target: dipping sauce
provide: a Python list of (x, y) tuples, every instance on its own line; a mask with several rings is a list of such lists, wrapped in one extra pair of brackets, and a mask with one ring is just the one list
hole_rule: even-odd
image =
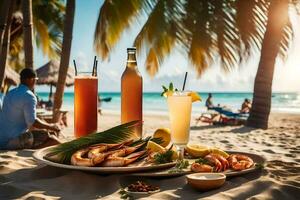
[(205, 174), (197, 173), (198, 174), (193, 174), (189, 175), (189, 178), (203, 180), (211, 180), (220, 179), (224, 179), (225, 177), (225, 175), (216, 173)]
[(194, 188), (203, 191), (214, 189), (222, 186), (225, 182), (226, 177), (224, 174), (220, 173), (194, 173), (196, 174), (191, 174), (186, 176), (188, 184), (192, 186)]

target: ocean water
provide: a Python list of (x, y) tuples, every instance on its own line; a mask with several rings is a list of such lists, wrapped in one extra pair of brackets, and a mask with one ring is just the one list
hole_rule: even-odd
[[(300, 113), (300, 93), (272, 93), (272, 112)], [(160, 96), (160, 93), (156, 92), (148, 92), (143, 94), (143, 109), (145, 113), (160, 114), (164, 113), (164, 114), (168, 113), (166, 99)], [(213, 97), (213, 101), (215, 105), (220, 104), (220, 105), (229, 107), (235, 110), (240, 109), (242, 103), (245, 98), (252, 99), (252, 93), (224, 93), (219, 92), (217, 93), (212, 93)], [(102, 102), (101, 106), (103, 110), (108, 110), (116, 113), (120, 113), (120, 93), (116, 92), (104, 92), (99, 94), (101, 98), (112, 97), (111, 102)], [(209, 93), (199, 92), (199, 93), (202, 98), (202, 102), (197, 102), (193, 103), (193, 114), (199, 114), (206, 111), (205, 105), (205, 101)], [(63, 107), (67, 109), (73, 109), (74, 105), (74, 93), (70, 92), (66, 92), (64, 96), (63, 103)], [(48, 92), (38, 92), (39, 99), (48, 100)]]

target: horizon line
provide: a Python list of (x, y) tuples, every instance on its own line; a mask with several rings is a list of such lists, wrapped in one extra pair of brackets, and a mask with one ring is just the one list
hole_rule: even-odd
[[(198, 93), (255, 93), (252, 91), (195, 91)], [(300, 95), (300, 91), (273, 91), (272, 94), (277, 93), (299, 93)], [(121, 91), (98, 91), (98, 93), (121, 93)], [(163, 91), (143, 91), (143, 93), (160, 93)], [(37, 93), (41, 93), (41, 92), (45, 93), (49, 93), (49, 91), (36, 91)], [(66, 91), (63, 93), (74, 93), (74, 91)]]

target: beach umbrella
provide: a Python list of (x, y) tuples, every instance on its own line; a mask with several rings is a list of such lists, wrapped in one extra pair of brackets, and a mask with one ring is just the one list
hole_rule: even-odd
[[(59, 63), (60, 62), (51, 60), (52, 61), (50, 61), (36, 70), (37, 76), (39, 79), (37, 80), (37, 84), (40, 85), (50, 85), (50, 90), (49, 99), (52, 95), (52, 86), (56, 86), (57, 80), (58, 82), (59, 68)], [(72, 86), (74, 83), (74, 78), (75, 74), (73, 68), (70, 68), (69, 66), (66, 80), (66, 86)]]
[(18, 85), (20, 81), (20, 77), (18, 73), (11, 68), (10, 67), (6, 67), (5, 71), (4, 80), (5, 80), (5, 84), (17, 86), (15, 85)]

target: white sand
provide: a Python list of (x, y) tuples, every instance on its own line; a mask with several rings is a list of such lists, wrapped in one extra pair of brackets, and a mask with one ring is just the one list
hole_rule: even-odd
[[(289, 199), (300, 199), (300, 115), (284, 114), (271, 114), (270, 125), (269, 130), (252, 129), (245, 127), (219, 127), (202, 124), (196, 127), (192, 121), (191, 134), (191, 141), (213, 146), (217, 146), (227, 150), (236, 150), (255, 153), (264, 156), (267, 160), (266, 166), (264, 170), (238, 177), (227, 179), (225, 185), (219, 189), (206, 192), (200, 192), (193, 189), (186, 185), (185, 177), (181, 177), (166, 179), (149, 179), (148, 182), (158, 185), (162, 190), (161, 192), (150, 196), (153, 199), (196, 199), (200, 198), (209, 199)], [(56, 168), (37, 163), (32, 157), (33, 150), (24, 150), (20, 151), (0, 151), (0, 199), (94, 199), (102, 197), (105, 199), (119, 199), (118, 189), (134, 179), (123, 175), (114, 175), (106, 176)], [(165, 116), (153, 116), (147, 115), (144, 119), (145, 123), (144, 128), (146, 134), (152, 134), (155, 129), (161, 127), (168, 127), (168, 118)], [(115, 125), (119, 124), (119, 116), (105, 113), (99, 120), (99, 130), (103, 130)], [(64, 134), (70, 138), (72, 135), (72, 112), (69, 116), (70, 127), (64, 130)]]

